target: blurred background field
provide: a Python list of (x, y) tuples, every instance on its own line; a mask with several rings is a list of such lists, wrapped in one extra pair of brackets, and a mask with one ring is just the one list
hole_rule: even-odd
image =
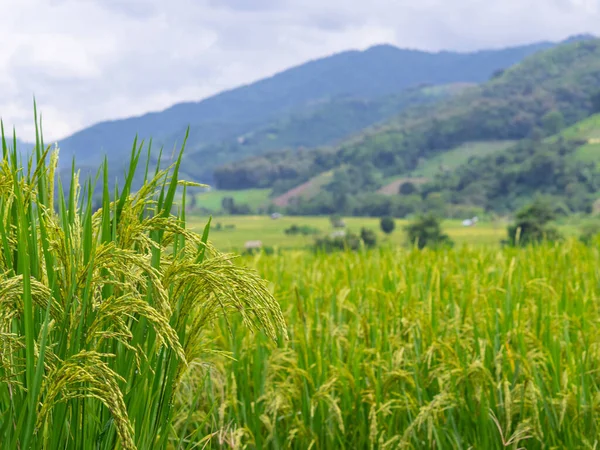
[[(269, 216), (214, 216), (212, 220), (210, 239), (217, 248), (226, 251), (238, 251), (243, 249), (246, 242), (258, 240), (266, 247), (276, 247), (280, 249), (306, 249), (313, 245), (317, 236), (330, 234), (335, 231), (328, 216), (284, 216), (278, 219), (273, 219)], [(498, 247), (507, 234), (507, 222), (503, 220), (480, 222), (470, 227), (463, 226), (461, 220), (444, 220), (442, 224), (443, 229), (455, 241), (456, 245), (493, 246)], [(357, 232), (363, 227), (374, 231), (382, 245), (402, 246), (406, 244), (406, 234), (403, 228), (411, 221), (407, 220), (396, 220), (396, 230), (390, 235), (386, 235), (380, 230), (380, 218), (349, 217), (343, 219), (347, 230)], [(581, 226), (586, 221), (576, 218), (570, 218), (559, 223), (558, 228), (564, 236), (574, 236), (578, 234)], [(293, 225), (313, 227), (319, 231), (319, 235), (288, 235), (284, 231)], [(188, 224), (194, 231), (202, 231), (209, 217), (196, 215), (188, 218)]]

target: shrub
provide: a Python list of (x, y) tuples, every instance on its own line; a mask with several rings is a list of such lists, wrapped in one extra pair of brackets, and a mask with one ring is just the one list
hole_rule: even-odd
[(512, 246), (523, 246), (538, 243), (544, 241), (552, 242), (560, 239), (561, 237), (557, 229), (548, 225), (550, 221), (556, 217), (553, 209), (548, 202), (538, 199), (528, 206), (525, 207), (516, 214), (516, 223), (508, 227), (508, 244)]
[(345, 227), (345, 223), (341, 216), (339, 215), (332, 215), (330, 218), (330, 222), (333, 227), (336, 228), (343, 228)]
[(358, 250), (361, 245), (361, 241), (360, 237), (353, 233), (347, 233), (343, 236), (327, 236), (316, 239), (314, 247), (316, 251), (330, 252), (348, 250)]
[(276, 253), (275, 248), (271, 246), (262, 246), (264, 247), (256, 248), (246, 248), (241, 254), (247, 256), (261, 254), (268, 255), (272, 255)]
[(419, 217), (405, 228), (408, 236), (408, 243), (412, 245), (416, 244), (420, 249), (427, 247), (454, 246), (448, 235), (442, 232), (440, 222), (438, 218), (432, 214), (428, 214)]
[(288, 228), (284, 230), (284, 233), (288, 235), (299, 235), (297, 234), (306, 235), (311, 235), (318, 234), (319, 230), (313, 227), (306, 225), (299, 226), (295, 224), (293, 224)]
[(380, 221), (380, 227), (383, 232), (387, 234), (391, 234), (394, 231), (395, 227), (395, 222), (393, 218), (389, 216), (385, 216), (387, 217), (383, 217)]
[(559, 132), (565, 125), (565, 120), (563, 115), (560, 111), (556, 110), (552, 110), (546, 114), (542, 117), (542, 124), (544, 131), (547, 135), (553, 135)]
[(361, 230), (360, 237), (366, 247), (371, 248), (375, 247), (377, 244), (377, 237), (376, 233), (372, 230), (366, 228), (362, 228)]
[(185, 228), (185, 204), (181, 205), (179, 216), (172, 215), (177, 187), (183, 183), (177, 178), (181, 156), (173, 166), (147, 178), (137, 192), (131, 191), (142, 149), (135, 145), (124, 181), (111, 202), (107, 164), (100, 167), (102, 199), (101, 208), (93, 213), (92, 195), (95, 185), (90, 179), (81, 185), (76, 174), (72, 172), (67, 195), (56, 181), (57, 153), (50, 154), (39, 139), (34, 156), (25, 167), (19, 162), (16, 149), (9, 150), (3, 135), (0, 171), (0, 379), (0, 440), (3, 448), (164, 449), (179, 442), (178, 448), (194, 447), (195, 431), (187, 428), (186, 416), (172, 407), (183, 378), (202, 354), (211, 351), (204, 342), (203, 332), (221, 314), (237, 311), (250, 327), (264, 330), (273, 340), (285, 333), (283, 315), (262, 279), (215, 250), (207, 241), (210, 221), (201, 237)]
[(596, 222), (586, 224), (582, 228), (582, 233), (580, 236), (580, 241), (586, 245), (590, 245), (593, 244), (597, 237), (600, 236), (600, 223)]
[(222, 210), (225, 214), (236, 215), (248, 215), (253, 213), (252, 208), (247, 204), (241, 204), (235, 203), (235, 200), (231, 197), (222, 197), (221, 204)]

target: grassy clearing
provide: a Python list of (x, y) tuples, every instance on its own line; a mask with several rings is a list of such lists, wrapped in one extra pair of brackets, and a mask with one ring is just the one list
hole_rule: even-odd
[(15, 149), (10, 150), (2, 132), (2, 158), (0, 162), (0, 440), (2, 449), (81, 449), (86, 450), (196, 448), (204, 437), (191, 424), (196, 418), (194, 409), (183, 409), (177, 402), (184, 390), (200, 391), (200, 385), (190, 381), (203, 371), (198, 383), (211, 379), (200, 364), (202, 357), (214, 351), (204, 333), (219, 316), (236, 312), (247, 327), (264, 330), (272, 339), (285, 335), (282, 312), (262, 280), (254, 273), (242, 268), (207, 244), (207, 236), (187, 231), (184, 216), (185, 205), (175, 206), (180, 158), (168, 169), (151, 174), (146, 168), (146, 181), (136, 194), (130, 191), (143, 148), (134, 145), (129, 169), (119, 189), (109, 193), (107, 165), (100, 166), (101, 208), (94, 212), (92, 195), (95, 185), (93, 180), (79, 183), (78, 175), (72, 171), (67, 193), (56, 179), (57, 153), (49, 155), (39, 132), (33, 158), (22, 164)]
[(296, 187), (277, 197), (273, 201), (273, 203), (278, 206), (283, 207), (287, 206), (290, 200), (294, 198), (302, 198), (306, 200), (310, 199), (318, 195), (323, 187), (333, 180), (333, 170), (329, 170), (314, 177), (308, 181)]
[[(568, 139), (579, 139), (588, 142), (579, 148), (575, 154), (576, 159), (586, 162), (593, 162), (600, 163), (600, 114), (596, 114), (567, 128), (561, 132), (558, 136)], [(559, 137), (553, 137), (549, 140), (555, 140)]]
[(200, 207), (205, 208), (211, 211), (221, 211), (223, 198), (228, 197), (232, 198), (236, 204), (246, 204), (254, 210), (261, 208), (266, 208), (271, 202), (270, 198), (271, 190), (269, 189), (250, 189), (246, 190), (213, 190), (200, 193), (196, 195), (196, 199)]
[(219, 410), (201, 410), (228, 440), (212, 439), (214, 449), (247, 446), (251, 448), (392, 449), (400, 448), (493, 449), (597, 448), (599, 443), (600, 329), (599, 317), (600, 251), (571, 241), (562, 245), (523, 249), (466, 248), (436, 252), (386, 249), (369, 253), (318, 255), (298, 251), (272, 257), (257, 256), (253, 261), (261, 274), (270, 280), (284, 310), (291, 341), (276, 346), (260, 335), (250, 335), (234, 321), (215, 330), (214, 338), (222, 350), (233, 353), (234, 360), (214, 360), (219, 382), (205, 387), (203, 405), (220, 404)]
[(589, 143), (582, 146), (578, 148), (574, 156), (579, 160), (586, 162), (591, 162), (600, 163), (600, 142), (596, 143)]
[[(600, 114), (595, 114), (582, 121), (578, 122), (572, 126), (567, 128), (558, 134), (566, 139), (582, 139), (586, 140), (593, 139), (600, 139)], [(556, 136), (550, 139), (557, 139)]]
[(481, 142), (472, 142), (466, 143), (453, 149), (435, 156), (427, 160), (419, 167), (411, 173), (411, 176), (426, 177), (430, 178), (434, 176), (442, 170), (452, 170), (461, 165), (466, 164), (471, 157), (482, 157), (509, 148), (515, 141), (483, 141)]

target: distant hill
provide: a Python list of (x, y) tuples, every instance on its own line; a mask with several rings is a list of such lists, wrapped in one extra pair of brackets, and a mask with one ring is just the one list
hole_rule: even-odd
[(369, 127), (379, 124), (400, 113), (405, 109), (414, 105), (429, 104), (459, 93), (472, 85), (465, 83), (412, 88), (397, 93), (369, 99), (345, 96), (324, 102), (319, 107), (288, 115), (264, 126), (223, 142), (199, 146), (194, 143), (186, 147), (185, 166), (188, 173), (212, 179), (212, 171), (218, 166), (248, 157), (258, 156), (273, 151), (281, 152), (287, 149), (293, 151), (341, 143), (345, 139)]
[[(59, 140), (64, 163), (68, 163), (73, 154), (80, 165), (95, 167), (106, 154), (109, 160), (119, 163), (129, 151), (136, 133), (142, 140), (152, 137), (157, 146), (164, 145), (169, 151), (175, 143), (181, 143), (187, 126), (191, 127), (187, 168), (192, 169), (188, 175), (200, 181), (210, 180), (213, 168), (218, 164), (271, 150), (295, 147), (300, 127), (306, 136), (320, 136), (307, 145), (321, 145), (337, 141), (342, 135), (357, 133), (363, 126), (387, 118), (380, 108), (372, 116), (360, 120), (340, 114), (336, 120), (325, 121), (325, 126), (333, 129), (324, 131), (320, 121), (310, 121), (311, 115), (323, 116), (327, 110), (339, 113), (344, 95), (354, 101), (377, 102), (385, 96), (400, 94), (405, 89), (425, 84), (436, 85), (467, 82), (476, 83), (485, 81), (496, 71), (510, 67), (529, 55), (554, 46), (550, 41), (518, 47), (469, 53), (445, 52), (432, 53), (414, 50), (401, 49), (388, 45), (379, 45), (363, 51), (349, 51), (312, 61), (251, 84), (227, 91), (199, 102), (180, 103), (165, 110), (130, 118), (99, 123)], [(268, 134), (269, 127), (295, 129), (289, 136), (283, 133), (270, 145), (266, 139), (237, 155), (235, 150), (239, 137)], [(298, 119), (303, 125), (288, 124)], [(391, 108), (388, 113), (397, 114), (397, 109)], [(233, 146), (233, 151), (223, 150)]]
[(505, 151), (474, 159), (451, 172), (440, 174), (430, 183), (422, 188), (422, 193), (425, 197), (436, 196), (443, 197), (451, 203), (467, 204), (480, 206), (488, 210), (503, 212), (513, 211), (530, 202), (533, 196), (542, 194), (552, 198), (552, 205), (566, 211), (591, 212), (593, 205), (600, 195), (600, 114), (596, 114), (579, 122), (556, 135), (542, 140), (525, 139)]
[[(600, 89), (600, 39), (570, 42), (533, 55), (506, 71), (497, 73), (493, 79), (477, 87), (471, 88), (456, 96), (432, 105), (412, 107), (387, 124), (343, 143), (336, 147), (296, 152), (273, 153), (226, 166), (217, 170), (215, 176), (219, 187), (272, 187), (277, 194), (300, 185), (321, 173), (333, 170), (333, 182), (323, 187), (324, 193), (312, 202), (306, 202), (298, 207), (297, 212), (314, 213), (329, 213), (339, 205), (357, 213), (361, 212), (359, 205), (373, 203), (373, 198), (365, 198), (364, 193), (379, 190), (386, 179), (410, 174), (423, 162), (470, 142), (519, 140), (527, 138), (535, 142), (565, 126), (583, 119), (592, 112), (592, 98)], [(258, 179), (256, 186), (251, 183)]]

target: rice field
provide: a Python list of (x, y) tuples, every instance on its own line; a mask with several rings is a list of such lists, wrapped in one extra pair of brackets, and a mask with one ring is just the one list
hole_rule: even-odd
[[(165, 169), (141, 169), (142, 148), (134, 144), (130, 165), (122, 186), (109, 191), (109, 170), (105, 163), (99, 168), (100, 208), (94, 208), (94, 180), (80, 181), (73, 170), (66, 193), (55, 177), (58, 160), (38, 131), (35, 156), (24, 162), (3, 136), (0, 169), (0, 448), (12, 450), (297, 449), (598, 449), (600, 432), (600, 239), (587, 246), (572, 238), (560, 243), (517, 249), (477, 242), (474, 230), (487, 230), (496, 239), (504, 236), (504, 226), (487, 225), (471, 229), (448, 226), (447, 230), (460, 244), (453, 249), (419, 250), (398, 244), (403, 233), (395, 233), (377, 250), (326, 254), (299, 249), (241, 258), (220, 251), (225, 245), (206, 219), (185, 217), (187, 184), (177, 178), (181, 156)], [(326, 228), (327, 218), (244, 219), (236, 219), (240, 241), (251, 233), (277, 231), (293, 223)], [(379, 227), (375, 219), (347, 219), (348, 228)], [(131, 191), (133, 179), (140, 169), (145, 181), (139, 191)]]
[[(560, 245), (521, 249), (474, 247), (438, 251), (393, 249), (329, 255), (290, 252), (275, 256), (259, 256), (244, 260), (271, 283), (271, 288), (283, 309), (290, 339), (276, 344), (259, 334), (250, 334), (235, 320), (211, 332), (214, 344), (233, 358), (216, 358), (205, 368), (198, 420), (204, 422), (204, 436), (214, 432), (211, 448), (348, 449), (505, 449), (598, 448), (600, 429), (600, 253), (597, 245), (590, 249), (573, 240)], [(182, 399), (183, 406), (191, 406), (191, 399)]]

